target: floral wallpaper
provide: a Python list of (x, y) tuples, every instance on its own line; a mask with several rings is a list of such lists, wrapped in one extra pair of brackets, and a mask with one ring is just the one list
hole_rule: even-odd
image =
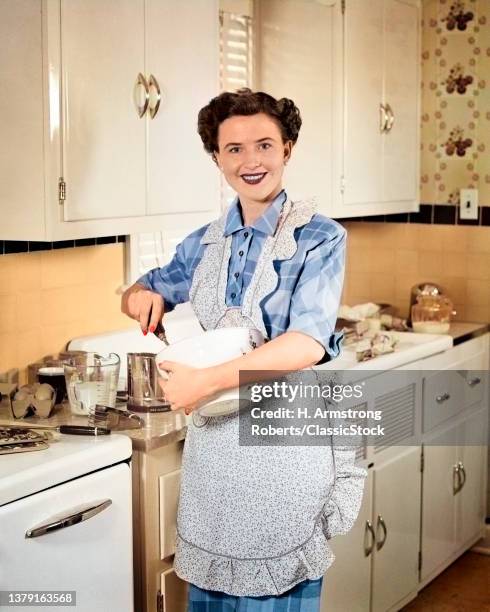
[(490, 0), (422, 0), (422, 119), (421, 160), (421, 202), (436, 204), (459, 204), (459, 189), (464, 188), (475, 188), (479, 190), (479, 205), (490, 206)]

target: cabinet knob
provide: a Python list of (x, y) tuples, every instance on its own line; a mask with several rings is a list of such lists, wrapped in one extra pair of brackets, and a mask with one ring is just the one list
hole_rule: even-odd
[(479, 377), (475, 377), (468, 380), (467, 379), (467, 384), (471, 387), (473, 387), (477, 385), (481, 382), (481, 379)]
[(441, 395), (436, 396), (436, 400), (438, 403), (442, 403), (447, 400), (450, 399), (450, 394), (446, 392)]

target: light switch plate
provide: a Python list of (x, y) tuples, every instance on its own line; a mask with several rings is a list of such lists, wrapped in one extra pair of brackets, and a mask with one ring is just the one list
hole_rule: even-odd
[(478, 189), (460, 189), (460, 219), (473, 220), (478, 220)]

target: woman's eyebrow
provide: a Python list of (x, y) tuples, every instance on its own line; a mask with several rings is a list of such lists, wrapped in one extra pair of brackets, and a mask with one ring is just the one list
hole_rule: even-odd
[[(260, 143), (269, 140), (274, 141), (274, 138), (270, 137), (265, 137), (255, 141), (255, 143)], [(243, 144), (241, 143), (235, 142), (237, 143), (228, 143), (224, 146), (226, 147), (233, 146), (239, 146)]]

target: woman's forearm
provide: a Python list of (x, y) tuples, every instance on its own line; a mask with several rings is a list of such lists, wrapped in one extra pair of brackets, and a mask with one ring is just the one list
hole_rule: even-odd
[(309, 336), (300, 332), (291, 331), (284, 333), (249, 353), (243, 356), (216, 366), (207, 368), (211, 392), (215, 393), (241, 385), (264, 380), (268, 380), (278, 377), (273, 371), (297, 371), (311, 366), (319, 362), (324, 354), (324, 349), (321, 344)]

